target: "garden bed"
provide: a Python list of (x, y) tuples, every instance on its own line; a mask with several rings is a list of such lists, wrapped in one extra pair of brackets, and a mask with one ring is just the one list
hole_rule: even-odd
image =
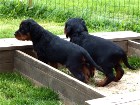
[[(45, 86), (49, 87), (58, 93), (66, 105), (79, 104), (81, 105), (86, 104), (85, 101), (93, 99), (96, 99), (111, 95), (112, 93), (107, 92), (111, 89), (111, 88), (115, 90), (115, 86), (117, 88), (121, 88), (121, 84), (123, 84), (129, 77), (133, 80), (133, 74), (135, 78), (136, 77), (140, 74), (131, 72), (132, 74), (128, 72), (125, 74), (121, 81), (120, 81), (116, 83), (112, 82), (112, 83), (105, 87), (94, 87), (81, 82), (78, 80), (44, 63), (36, 59), (35, 56), (34, 52), (32, 52), (32, 43), (30, 42), (25, 42), (19, 41), (14, 38), (10, 39), (2, 39), (0, 40), (2, 44), (0, 46), (0, 59), (1, 57), (0, 66), (0, 72), (6, 72), (8, 71), (13, 72), (15, 71), (20, 73), (29, 79), (36, 84), (41, 86)], [(112, 33), (106, 33), (102, 36), (106, 38), (106, 34), (112, 35), (118, 38), (108, 38), (118, 44), (125, 50), (128, 55), (137, 55), (139, 56), (140, 47), (139, 42), (140, 36), (138, 33), (130, 32), (116, 32)], [(131, 86), (133, 86), (129, 84), (130, 80), (126, 82), (129, 82), (124, 84), (126, 85), (122, 85), (123, 87), (127, 85), (127, 87)], [(119, 93), (125, 93), (118, 90), (119, 91), (114, 91), (113, 95), (114, 94)], [(125, 38), (127, 37), (122, 38), (123, 34), (129, 36), (129, 37)], [(99, 33), (95, 33), (95, 35), (99, 35)], [(133, 52), (137, 50), (137, 54)], [(119, 35), (121, 36), (119, 39)], [(139, 86), (139, 82), (138, 80), (138, 84)], [(128, 90), (128, 92), (130, 91), (132, 90)], [(137, 85), (137, 81), (136, 84), (134, 85)], [(137, 89), (133, 90), (136, 91)], [(130, 35), (127, 34), (130, 33)], [(103, 91), (105, 90), (106, 92)]]

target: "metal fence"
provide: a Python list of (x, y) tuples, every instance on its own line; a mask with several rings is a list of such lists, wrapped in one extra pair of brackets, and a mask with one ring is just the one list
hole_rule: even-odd
[[(47, 6), (47, 7), (58, 11), (54, 13), (58, 13), (61, 12), (65, 15), (63, 15), (58, 18), (63, 18), (61, 19), (65, 20), (65, 18), (74, 17), (81, 17), (85, 19), (88, 25), (98, 30), (100, 30), (100, 28), (103, 28), (107, 30), (109, 29), (110, 30), (110, 27), (114, 27), (111, 30), (127, 30), (140, 31), (139, 27), (140, 13), (140, 1), (138, 0), (41, 0), (43, 1), (33, 0), (29, 0), (30, 2), (30, 7), (31, 5), (31, 1), (32, 1), (32, 6), (36, 4), (48, 5)], [(52, 13), (53, 15), (53, 12)]]
[[(1, 0), (4, 1), (8, 1), (6, 2), (13, 1), (17, 1), (17, 6), (13, 7), (18, 9), (11, 9), (12, 12), (10, 13), (14, 13), (16, 10), (21, 13), (17, 14), (16, 15), (18, 16), (22, 14), (21, 12), (24, 10), (24, 11), (27, 10), (23, 8), (23, 10), (18, 10), (22, 7), (19, 7), (20, 2), (24, 3), (29, 6), (28, 13), (27, 12), (28, 15), (33, 14), (34, 17), (38, 17), (40, 14), (44, 17), (49, 20), (52, 20), (58, 22), (65, 22), (68, 18), (73, 17), (82, 17), (86, 22), (88, 26), (92, 28), (96, 31), (100, 31), (103, 30), (107, 31), (126, 30), (131, 30), (135, 31), (140, 32), (140, 0)], [(32, 10), (36, 10), (35, 12)]]

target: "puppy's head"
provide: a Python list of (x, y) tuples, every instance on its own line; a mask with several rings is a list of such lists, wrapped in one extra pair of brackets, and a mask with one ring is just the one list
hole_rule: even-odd
[(31, 34), (30, 36), (31, 26), (34, 22), (35, 24), (35, 21), (31, 19), (26, 19), (28, 20), (23, 20), (20, 24), (19, 29), (14, 33), (16, 34), (14, 34), (16, 39), (24, 41), (27, 40), (31, 40)]
[(88, 30), (86, 26), (85, 21), (81, 18), (70, 18), (72, 19), (68, 19), (65, 23), (64, 33), (65, 33), (67, 38), (70, 37), (72, 37), (72, 34), (76, 33), (80, 33), (86, 31), (88, 32)]

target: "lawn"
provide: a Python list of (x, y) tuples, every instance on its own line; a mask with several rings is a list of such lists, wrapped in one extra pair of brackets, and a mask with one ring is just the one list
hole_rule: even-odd
[[(111, 31), (126, 30), (130, 30), (140, 32), (140, 20), (139, 22), (140, 16), (140, 1), (138, 0), (79, 0), (75, 1), (71, 0), (40, 0), (42, 1), (35, 0), (31, 0), (33, 1), (33, 5), (29, 8), (27, 1), (29, 0), (1, 0), (0, 3), (0, 18), (2, 18), (7, 19), (7, 24), (11, 22), (8, 21), (13, 21), (12, 25), (14, 25), (13, 28), (17, 27), (22, 19), (29, 18), (33, 18), (35, 19), (42, 24), (45, 24), (42, 26), (46, 26), (47, 28), (48, 29), (56, 34), (63, 34), (63, 29), (64, 23), (68, 18), (75, 17), (80, 17), (84, 19), (85, 19), (87, 25), (90, 32), (103, 31)], [(7, 28), (8, 31), (3, 31), (3, 33), (8, 33), (9, 35), (11, 29)], [(2, 29), (6, 27), (2, 26)], [(9, 18), (13, 18), (14, 19), (9, 19)]]
[(18, 73), (14, 72), (16, 73), (0, 73), (0, 105), (62, 105), (62, 101), (61, 103), (58, 94), (51, 90), (51, 89), (44, 87), (39, 87), (35, 86), (25, 78)]
[[(25, 19), (27, 18), (17, 18), (19, 19), (10, 18), (4, 19), (6, 18), (1, 18), (0, 21), (0, 38), (9, 38), (14, 37), (14, 35), (15, 31), (19, 28), (20, 22)], [(35, 19), (35, 21), (36, 21), (42, 26), (46, 29), (52, 32), (57, 35), (63, 34), (63, 30), (64, 26), (63, 25), (65, 24), (61, 23), (56, 23), (52, 21), (53, 22), (49, 22), (45, 20), (39, 19)]]

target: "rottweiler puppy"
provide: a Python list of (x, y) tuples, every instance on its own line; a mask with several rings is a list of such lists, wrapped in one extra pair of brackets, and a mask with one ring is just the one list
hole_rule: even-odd
[[(89, 34), (84, 20), (80, 18), (70, 18), (72, 19), (68, 19), (65, 23), (64, 34), (65, 32), (67, 39), (68, 37), (70, 38), (70, 42), (72, 42), (79, 45), (80, 46), (86, 49), (91, 56), (94, 61), (100, 66), (101, 66), (106, 77), (103, 81), (97, 83), (98, 86), (104, 86), (108, 85), (111, 81), (115, 81), (115, 82), (119, 81), (122, 77), (124, 73), (124, 69), (123, 71), (121, 64), (121, 61), (123, 61), (125, 65), (129, 68), (134, 70), (135, 68), (130, 66), (128, 62), (127, 56), (123, 49), (114, 43), (112, 41), (95, 36)], [(114, 68), (116, 72), (116, 76), (114, 76), (113, 70)]]
[[(75, 44), (67, 41), (55, 35), (42, 27), (36, 22), (32, 19), (26, 19), (28, 20), (23, 20), (20, 25), (18, 30), (15, 33), (15, 35), (16, 39), (24, 41), (27, 40), (31, 40), (33, 43), (33, 47), (37, 54), (39, 60), (40, 60), (48, 64), (49, 63), (54, 64), (59, 63), (66, 66), (73, 75), (79, 80), (87, 83), (92, 75), (94, 75), (94, 68), (96, 68), (100, 70), (102, 70), (93, 60), (90, 56), (88, 52), (83, 48), (78, 45)], [(88, 70), (88, 66), (92, 67), (92, 72), (89, 68)]]

